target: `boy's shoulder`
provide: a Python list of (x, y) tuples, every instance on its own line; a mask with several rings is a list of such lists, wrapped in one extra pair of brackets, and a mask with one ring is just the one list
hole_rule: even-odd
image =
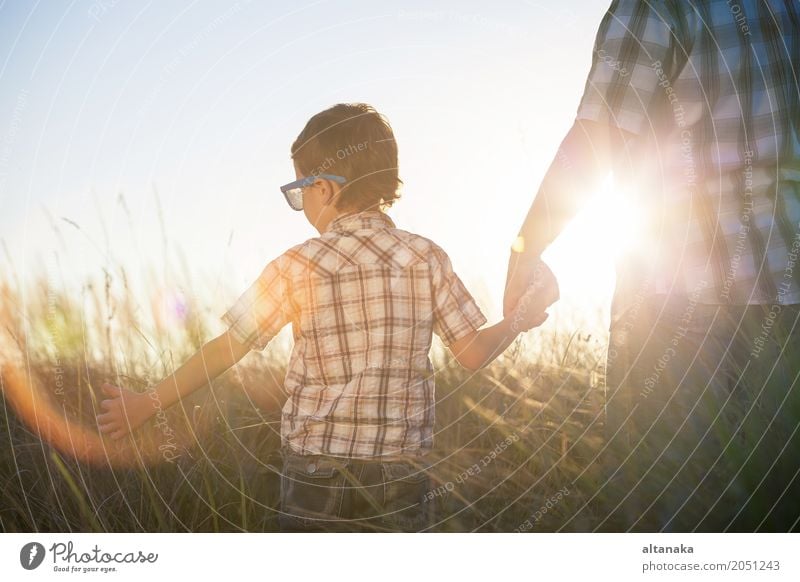
[(278, 258), (283, 269), (290, 274), (299, 274), (310, 269), (330, 272), (351, 264), (361, 264), (367, 262), (376, 262), (381, 258), (389, 258), (392, 262), (406, 267), (421, 263), (437, 265), (448, 259), (447, 253), (433, 240), (413, 232), (394, 227), (393, 228), (359, 231), (345, 234), (330, 231), (308, 239), (291, 247)]
[(447, 258), (447, 254), (441, 246), (431, 239), (422, 235), (402, 229), (395, 228), (389, 230), (407, 245), (421, 253), (424, 261), (428, 263), (439, 263), (443, 258)]

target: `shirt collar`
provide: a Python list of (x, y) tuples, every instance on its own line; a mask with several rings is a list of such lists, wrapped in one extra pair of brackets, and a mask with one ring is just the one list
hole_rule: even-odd
[(340, 215), (329, 223), (325, 232), (337, 232), (342, 233), (365, 229), (371, 230), (395, 228), (395, 224), (387, 214), (378, 210), (371, 210)]

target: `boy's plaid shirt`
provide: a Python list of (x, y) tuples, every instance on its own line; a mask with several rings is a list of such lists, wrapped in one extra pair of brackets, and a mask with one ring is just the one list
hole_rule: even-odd
[(487, 322), (485, 317), (452, 268), (447, 254), (431, 240), (398, 229), (384, 212), (368, 211), (341, 216), (331, 222), (323, 235), (296, 246), (268, 264), (260, 276), (222, 317), (234, 338), (256, 350), (262, 350), (284, 325), (291, 322), (295, 341), (285, 381), (288, 399), (282, 412), (282, 444), (301, 454), (324, 454), (348, 457), (388, 457), (425, 453), (432, 447), (434, 419), (434, 373), (429, 357), (433, 332), (449, 345)]
[(691, 296), (701, 303), (800, 303), (800, 124), (800, 5), (794, 0), (614, 0), (602, 21), (595, 42), (593, 62), (577, 117), (617, 126), (637, 136), (625, 151), (616, 152), (615, 169), (630, 195), (626, 202), (643, 213), (636, 247), (620, 262), (615, 313), (619, 314), (644, 294), (675, 292)]

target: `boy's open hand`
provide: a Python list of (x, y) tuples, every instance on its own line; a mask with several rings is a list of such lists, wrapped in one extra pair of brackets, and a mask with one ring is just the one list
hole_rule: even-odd
[(106, 383), (101, 386), (103, 392), (108, 398), (100, 402), (101, 413), (96, 417), (100, 433), (104, 434), (115, 440), (121, 438), (134, 431), (148, 420), (152, 414), (153, 409), (146, 394), (135, 392)]

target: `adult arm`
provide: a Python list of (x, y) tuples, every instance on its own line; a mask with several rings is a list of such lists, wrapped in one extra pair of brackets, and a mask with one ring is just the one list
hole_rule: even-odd
[(542, 253), (579, 211), (611, 170), (611, 148), (612, 140), (619, 148), (630, 134), (618, 128), (610, 128), (607, 124), (588, 120), (576, 120), (564, 139), (544, 178), (512, 248), (508, 266), (507, 279), (504, 300), (504, 316), (512, 313), (519, 300), (525, 292)]
[(510, 313), (523, 293), (541, 254), (577, 213), (611, 170), (612, 162), (627, 159), (625, 148), (632, 138), (654, 130), (653, 104), (664, 99), (683, 61), (681, 57), (685, 42), (680, 31), (685, 29), (684, 11), (688, 10), (684, 3), (672, 2), (656, 3), (637, 0), (613, 0), (600, 24), (595, 41), (592, 65), (574, 124), (567, 134), (548, 170), (513, 246), (509, 261), (503, 314)]

